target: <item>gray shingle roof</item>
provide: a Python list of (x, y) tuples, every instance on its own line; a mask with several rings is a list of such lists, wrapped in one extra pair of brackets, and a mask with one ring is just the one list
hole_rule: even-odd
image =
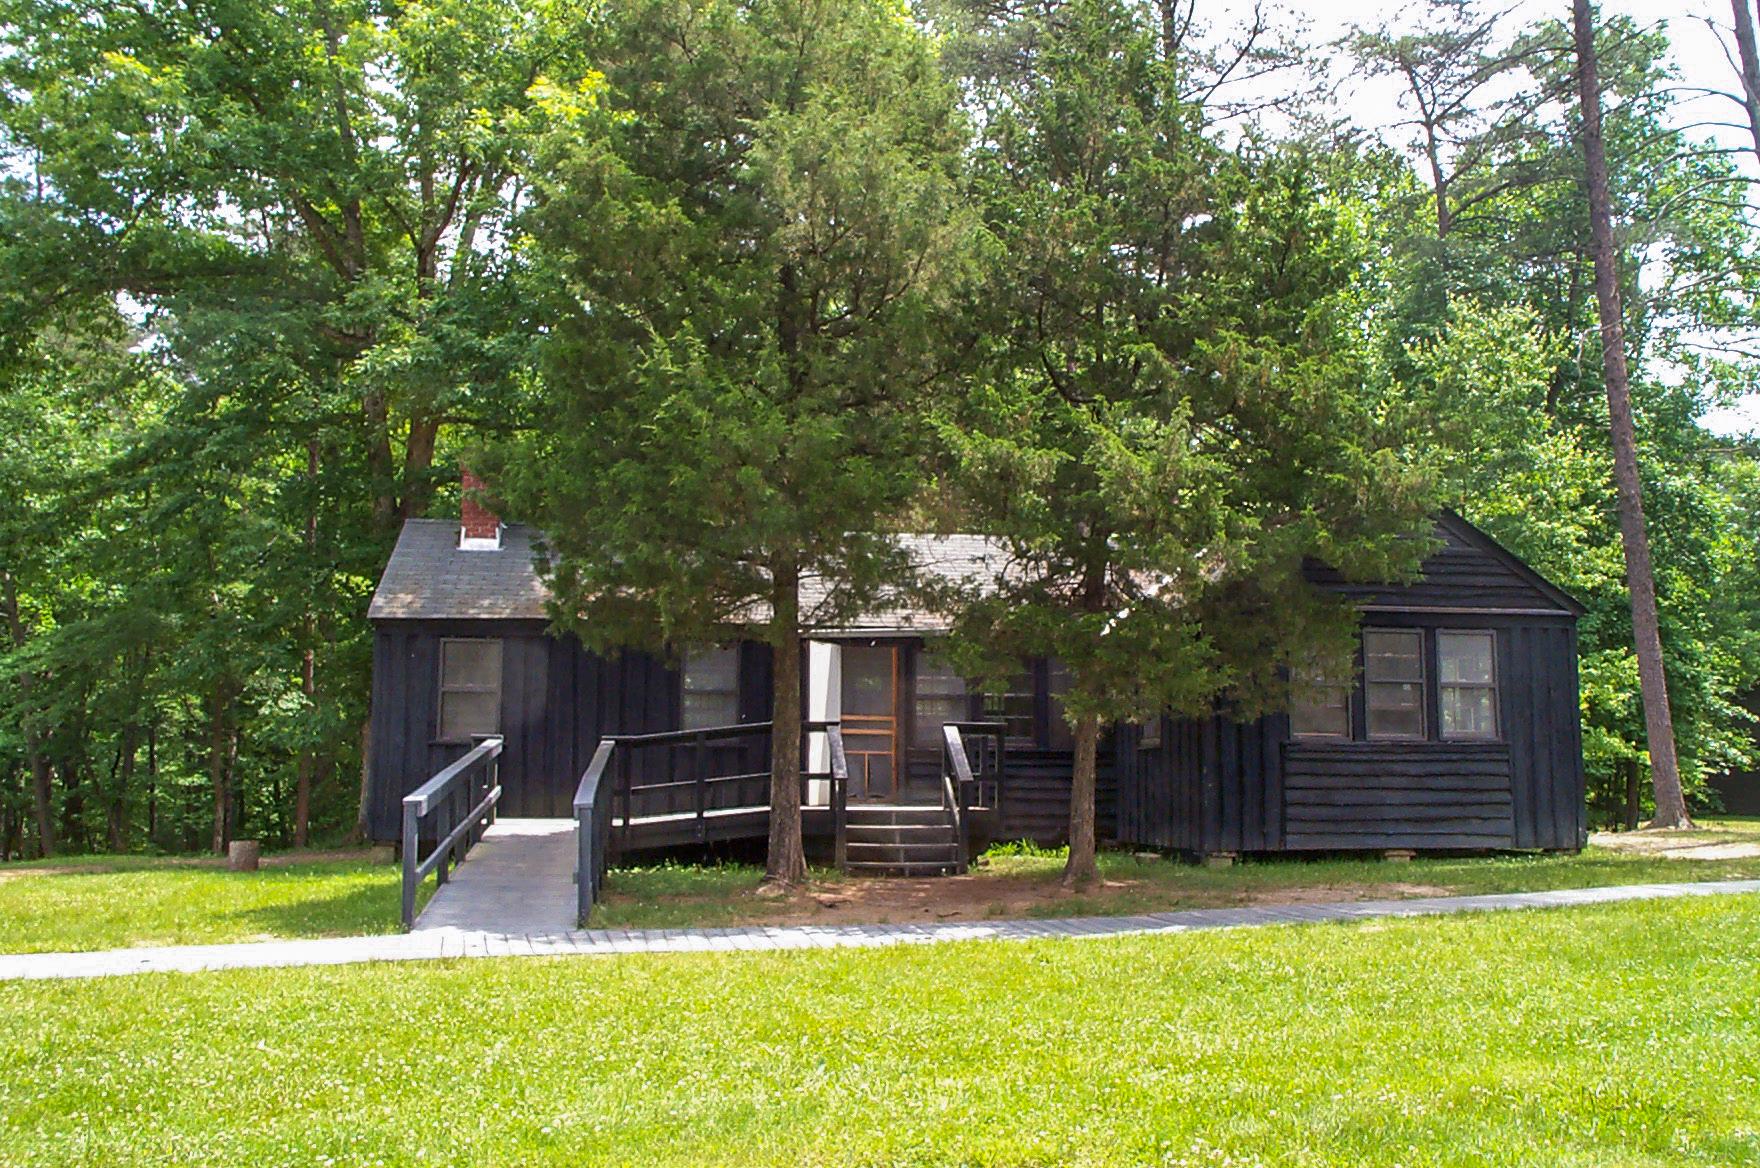
[[(416, 519), (406, 521), (369, 607), (370, 620), (431, 619), (486, 619), (547, 620), (548, 593), (534, 565), (534, 531), (523, 525), (504, 525), (501, 549), (492, 551), (463, 550), (458, 546), (459, 524), (452, 520)], [(924, 571), (963, 585), (976, 586), (1001, 574), (1007, 561), (1006, 552), (994, 540), (972, 535), (901, 535), (898, 542)], [(929, 631), (946, 629), (946, 618), (902, 602), (882, 605), (835, 630), (847, 634), (906, 630)], [(810, 614), (827, 599), (823, 580), (803, 580), (802, 614)]]
[(414, 519), (406, 521), (369, 607), (368, 619), (547, 619), (546, 602), (548, 594), (534, 567), (532, 532), (522, 524), (503, 525), (502, 548), (491, 551), (463, 550), (458, 546), (460, 526), (456, 520)]

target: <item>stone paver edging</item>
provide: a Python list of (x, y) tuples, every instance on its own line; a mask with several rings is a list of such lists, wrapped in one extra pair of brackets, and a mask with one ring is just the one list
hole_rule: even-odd
[(1430, 915), (1475, 911), (1563, 907), (1653, 899), (1760, 892), (1760, 879), (1695, 883), (1634, 885), (1519, 893), (1160, 912), (1134, 915), (898, 925), (772, 926), (654, 930), (578, 930), (550, 933), (522, 934), (438, 927), (397, 935), (112, 950), (82, 953), (0, 955), (0, 980), (85, 978), (149, 972), (177, 972), (473, 957), (784, 950), (882, 946), (968, 940), (1020, 940), (1051, 937), (1097, 937)]

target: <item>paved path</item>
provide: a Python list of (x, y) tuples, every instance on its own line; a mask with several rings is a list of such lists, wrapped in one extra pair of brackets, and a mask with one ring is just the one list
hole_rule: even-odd
[(1095, 937), (1442, 914), (1472, 911), (1580, 906), (1625, 901), (1760, 892), (1760, 880), (1641, 885), (1524, 893), (1247, 908), (1209, 909), (1124, 916), (903, 925), (746, 927), (682, 930), (571, 930), (526, 934), (439, 927), (398, 935), (199, 946), (126, 949), (77, 954), (0, 955), (0, 980), (84, 978), (143, 972), (183, 972), (235, 968), (299, 966), (445, 958), (574, 954), (605, 955), (645, 952), (746, 951), (864, 947), (966, 940)]
[(575, 825), (572, 819), (503, 818), (492, 824), (445, 885), (438, 887), (416, 922), (416, 931), (446, 929), (519, 935), (562, 933), (575, 928)]

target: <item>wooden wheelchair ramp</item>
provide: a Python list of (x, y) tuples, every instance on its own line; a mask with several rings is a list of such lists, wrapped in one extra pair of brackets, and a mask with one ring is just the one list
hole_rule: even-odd
[(574, 870), (576, 853), (575, 820), (566, 818), (500, 818), (487, 828), (464, 862), (454, 868), (448, 881), (439, 886), (414, 925), (415, 931), (444, 928), (518, 934), (563, 933), (576, 927), (576, 896)]

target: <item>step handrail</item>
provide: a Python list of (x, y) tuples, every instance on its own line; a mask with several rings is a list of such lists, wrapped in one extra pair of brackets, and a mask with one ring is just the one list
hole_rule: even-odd
[(966, 799), (975, 782), (958, 724), (943, 724), (944, 764), (941, 772), (943, 804), (950, 817), (956, 844), (957, 871), (962, 873), (968, 870), (969, 856), (969, 843), (966, 832)]
[(614, 784), (605, 778), (617, 741), (614, 737), (602, 738), (577, 787), (572, 806), (576, 824), (577, 862), (575, 874), (577, 889), (577, 922), (582, 927), (586, 926), (590, 911), (601, 890), (609, 858), (611, 834), (611, 809)]
[[(401, 908), (402, 926), (407, 932), (414, 924), (416, 894), (422, 880), (436, 872), (439, 886), (448, 883), (450, 866), (461, 863), (493, 820), (502, 789), (498, 777), (498, 759), (505, 743), (501, 736), (489, 736), (460, 758), (441, 770), (402, 799), (402, 901)], [(438, 814), (445, 824), (435, 823), (432, 834), (439, 837), (433, 851), (424, 859), (420, 855), (422, 820)]]

